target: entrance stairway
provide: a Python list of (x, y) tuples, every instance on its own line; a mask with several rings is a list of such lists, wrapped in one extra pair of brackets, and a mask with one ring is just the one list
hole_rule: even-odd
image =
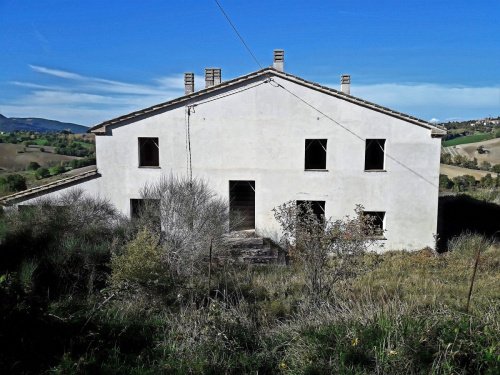
[(278, 247), (272, 244), (270, 240), (257, 236), (254, 230), (245, 230), (241, 231), (233, 231), (228, 233), (225, 237), (225, 242), (228, 247), (231, 258), (240, 262), (254, 264), (269, 264), (278, 262)]

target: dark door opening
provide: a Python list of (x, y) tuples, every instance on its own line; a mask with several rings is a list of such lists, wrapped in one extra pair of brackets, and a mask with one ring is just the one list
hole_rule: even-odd
[(255, 229), (255, 181), (229, 181), (230, 199), (230, 203), (229, 207), (230, 211), (230, 230), (248, 230)]

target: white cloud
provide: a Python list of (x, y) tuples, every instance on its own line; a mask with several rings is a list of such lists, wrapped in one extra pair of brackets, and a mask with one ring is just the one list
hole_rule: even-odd
[(40, 84), (33, 82), (14, 81), (9, 83), (30, 90), (18, 98), (0, 105), (0, 113), (13, 117), (44, 117), (64, 121), (80, 123), (86, 125), (92, 125), (108, 119), (163, 102), (183, 94), (183, 76), (179, 74), (161, 77), (152, 80), (153, 84), (139, 84), (86, 76), (73, 72), (34, 65), (30, 65), (31, 70), (46, 75), (55, 79), (55, 84)]
[(84, 79), (84, 77), (78, 74), (62, 70), (48, 68), (40, 66), (33, 65), (29, 65), (31, 69), (39, 73), (45, 74), (60, 78), (77, 80)]
[[(30, 65), (31, 70), (49, 77), (49, 83), (14, 81), (9, 83), (27, 89), (23, 95), (0, 104), (0, 113), (14, 117), (41, 117), (90, 125), (137, 110), (164, 102), (183, 94), (183, 74), (175, 74), (151, 79), (151, 83), (131, 83), (84, 75), (74, 72), (35, 65)], [(351, 94), (384, 106), (434, 122), (500, 115), (500, 86), (480, 87), (466, 87), (420, 83), (413, 84), (385, 83), (381, 84), (361, 85), (352, 84)], [(204, 88), (203, 75), (195, 75), (196, 90)], [(328, 85), (336, 89), (338, 85)]]
[(500, 86), (480, 87), (466, 87), (420, 83), (412, 84), (384, 83), (386, 84), (358, 85), (352, 85), (351, 90), (352, 95), (368, 100), (381, 105), (429, 120), (445, 119), (447, 121), (452, 118), (458, 119), (484, 117), (490, 115), (496, 116), (500, 115)]

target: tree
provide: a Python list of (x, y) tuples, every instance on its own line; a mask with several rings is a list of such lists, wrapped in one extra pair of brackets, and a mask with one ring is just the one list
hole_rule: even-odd
[(452, 158), (450, 154), (444, 152), (442, 153), (441, 154), (441, 163), (446, 164), (452, 164)]
[(52, 175), (56, 175), (64, 173), (66, 170), (66, 168), (60, 165), (58, 166), (56, 166), (52, 168), (51, 167), (51, 171)]
[(27, 168), (27, 170), (34, 171), (35, 171), (41, 167), (39, 163), (35, 162), (30, 162)]
[(42, 179), (50, 176), (50, 173), (48, 169), (43, 167), (37, 169), (35, 173), (35, 177), (38, 179)]
[(480, 182), (480, 186), (486, 188), (490, 188), (495, 187), (496, 183), (494, 179), (492, 177), (490, 173), (487, 174), (487, 175), (481, 178)]
[(453, 189), (458, 192), (462, 192), (466, 191), (470, 188), (475, 186), (476, 181), (474, 177), (470, 175), (465, 175), (461, 176), (458, 176), (453, 178), (452, 180), (454, 184)]
[(6, 182), (9, 190), (13, 192), (17, 192), (22, 191), (27, 189), (26, 180), (24, 176), (17, 174), (13, 174), (6, 177)]
[(476, 158), (473, 158), (473, 160), (466, 160), (466, 161), (462, 163), (462, 166), (469, 169), (478, 169), (478, 163)]
[(454, 185), (452, 180), (450, 180), (448, 176), (443, 174), (440, 174), (439, 179), (439, 187), (442, 189), (451, 189), (453, 186)]
[(467, 158), (465, 156), (461, 155), (455, 155), (453, 158), (453, 164), (455, 165), (462, 166), (467, 162)]
[(491, 171), (495, 173), (500, 173), (500, 164), (495, 164), (495, 165), (491, 167)]
[(487, 161), (482, 161), (479, 168), (482, 170), (484, 170), (489, 171), (491, 168), (491, 164)]

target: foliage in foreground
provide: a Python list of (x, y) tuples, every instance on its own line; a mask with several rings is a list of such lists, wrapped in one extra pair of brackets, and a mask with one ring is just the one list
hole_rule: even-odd
[[(163, 259), (165, 249), (161, 238), (137, 222), (125, 224), (102, 202), (93, 202), (77, 195), (67, 204), (74, 210), (24, 211), (7, 217), (8, 224), (0, 244), (3, 270), (0, 274), (0, 369), (2, 373), (151, 374), (213, 374), (228, 373), (301, 374), (357, 373), (426, 374), (496, 374), (500, 360), (500, 249), (478, 235), (464, 235), (450, 242), (450, 252), (439, 256), (427, 250), (414, 253), (392, 252), (381, 255), (363, 251), (357, 255), (356, 272), (347, 274), (331, 285), (332, 293), (323, 294), (321, 299), (311, 297), (309, 275), (301, 261), (289, 266), (249, 266), (220, 263), (213, 265), (211, 289), (207, 287), (206, 263), (200, 252), (195, 271), (190, 277), (171, 277), (171, 271), (165, 272), (155, 259)], [(469, 313), (464, 310), (476, 250), (482, 251)], [(51, 273), (49, 285), (43, 277), (48, 264), (59, 271)], [(91, 254), (104, 254), (75, 262), (68, 259), (81, 259), (91, 249), (101, 249)], [(94, 269), (102, 281), (97, 284), (87, 271)], [(140, 289), (123, 287), (123, 282), (140, 285)], [(14, 243), (22, 250), (18, 257), (14, 250)], [(166, 283), (158, 276), (169, 275)]]

